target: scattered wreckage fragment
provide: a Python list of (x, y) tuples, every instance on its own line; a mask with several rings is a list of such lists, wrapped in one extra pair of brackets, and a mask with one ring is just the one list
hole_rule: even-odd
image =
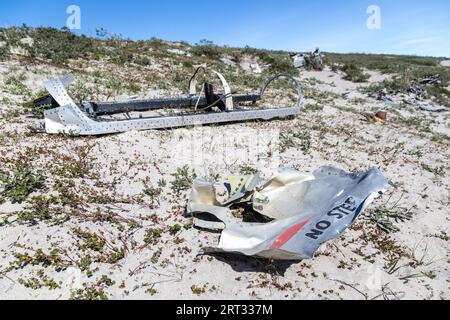
[(318, 47), (315, 51), (307, 53), (292, 53), (290, 54), (293, 59), (293, 63), (294, 67), (299, 69), (302, 68), (309, 70), (323, 71), (324, 67), (324, 55), (321, 53), (319, 48)]
[(434, 112), (439, 112), (446, 111), (449, 109), (445, 107), (440, 105), (430, 104), (421, 104), (423, 105), (418, 105), (418, 109), (425, 111)]
[[(320, 246), (325, 242), (336, 238), (345, 231), (374, 199), (381, 196), (389, 187), (389, 183), (376, 167), (365, 173), (350, 173), (331, 167), (321, 167), (311, 175), (301, 173), (292, 169), (280, 169), (278, 174), (259, 187), (261, 179), (258, 175), (232, 177), (226, 185), (230, 198), (222, 204), (217, 200), (214, 183), (199, 179), (195, 181), (189, 199), (185, 215), (193, 217), (195, 226), (203, 229), (218, 230), (222, 231), (218, 247), (203, 248), (205, 253), (224, 252), (240, 253), (245, 255), (284, 260), (299, 260), (312, 258)], [(244, 210), (243, 219), (238, 218), (233, 212), (237, 208)]]
[(373, 122), (383, 123), (387, 122), (387, 112), (383, 112), (381, 111), (374, 114), (363, 113), (362, 115), (366, 118), (368, 122), (375, 123)]
[[(171, 98), (123, 101), (115, 102), (85, 102), (77, 104), (68, 94), (67, 89), (73, 79), (68, 76), (46, 81), (45, 86), (50, 96), (34, 101), (35, 107), (50, 105), (52, 109), (44, 111), (45, 123), (45, 131), (50, 134), (99, 135), (130, 131), (181, 127), (185, 126), (243, 121), (258, 119), (265, 120), (295, 116), (300, 112), (302, 93), (299, 81), (288, 74), (279, 74), (270, 78), (258, 93), (242, 95), (232, 93), (231, 88), (223, 76), (218, 72), (211, 70), (220, 80), (224, 89), (224, 94), (216, 94), (212, 85), (204, 82), (200, 96), (196, 91), (196, 77), (200, 69), (207, 70), (200, 66), (190, 80), (190, 96)], [(287, 78), (293, 81), (298, 95), (296, 105), (292, 107), (275, 107), (262, 109), (254, 108), (245, 108), (234, 105), (240, 103), (255, 103), (263, 99), (267, 88), (277, 78)], [(139, 117), (113, 120), (102, 116), (110, 116), (122, 113), (126, 115), (132, 112), (140, 112)], [(154, 114), (143, 117), (143, 112), (154, 112), (165, 111), (169, 109), (170, 113), (163, 115)]]

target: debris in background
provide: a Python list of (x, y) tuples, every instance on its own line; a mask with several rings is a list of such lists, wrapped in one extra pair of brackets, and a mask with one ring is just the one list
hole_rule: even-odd
[(305, 59), (303, 55), (299, 54), (298, 54), (294, 56), (294, 62), (293, 60), (294, 66), (294, 67), (299, 69), (303, 67), (305, 63)]
[[(124, 132), (135, 130), (142, 130), (183, 127), (191, 125), (234, 122), (258, 119), (268, 120), (278, 118), (283, 118), (296, 115), (300, 112), (302, 93), (299, 81), (288, 74), (278, 74), (269, 78), (260, 91), (252, 94), (234, 94), (223, 75), (213, 70), (209, 70), (202, 66), (198, 68), (189, 83), (189, 95), (178, 97), (141, 100), (134, 100), (127, 96), (125, 101), (107, 102), (87, 102), (75, 103), (66, 90), (72, 81), (72, 77), (63, 77), (44, 82), (49, 95), (32, 103), (36, 109), (46, 105), (53, 109), (44, 110), (45, 126), (46, 132), (50, 134), (57, 134), (62, 133), (74, 135), (99, 135)], [(298, 96), (296, 105), (292, 107), (262, 108), (244, 108), (238, 103), (255, 103), (262, 100), (267, 89), (278, 78), (285, 78), (292, 81)], [(206, 82), (202, 86), (202, 91), (198, 95), (197, 76), (200, 70), (208, 71), (219, 79), (223, 87), (223, 93), (217, 94), (211, 84)], [(127, 118), (112, 120), (104, 116), (121, 115)], [(132, 118), (129, 114), (133, 113), (140, 113)], [(147, 112), (147, 116), (143, 117), (143, 112)], [(172, 112), (167, 114), (168, 109)]]
[(262, 72), (262, 71), (258, 63), (253, 63), (251, 64), (250, 65), (250, 69), (252, 73), (257, 74), (261, 74)]
[(434, 105), (430, 104), (428, 105), (419, 105), (418, 108), (425, 111), (435, 112), (439, 112), (446, 111), (447, 109), (446, 107), (438, 105)]
[[(259, 186), (259, 175), (232, 177), (226, 186), (229, 192), (229, 199), (222, 204), (217, 200), (214, 183), (203, 180), (195, 180), (185, 214), (194, 218), (194, 224), (200, 228), (222, 231), (218, 247), (203, 248), (205, 253), (224, 252), (232, 252), (267, 258), (285, 260), (299, 260), (312, 258), (319, 247), (325, 242), (339, 237), (374, 199), (382, 195), (389, 187), (389, 183), (376, 167), (365, 173), (350, 173), (331, 167), (322, 167), (315, 171), (313, 175), (303, 174), (292, 169), (282, 169), (269, 181)], [(238, 207), (243, 214), (243, 219), (233, 214)]]
[(374, 122), (385, 123), (387, 120), (387, 113), (385, 112), (378, 112), (375, 114), (371, 114), (363, 113), (362, 115), (370, 122)]
[(293, 58), (293, 63), (295, 68), (303, 68), (303, 67), (308, 70), (310, 70), (323, 71), (324, 65), (323, 61), (324, 55), (321, 53), (319, 48), (318, 47), (315, 51), (308, 53), (291, 53), (291, 57)]
[(174, 54), (183, 56), (187, 56), (190, 57), (191, 55), (191, 54), (183, 50), (179, 49), (168, 49), (167, 52)]
[(387, 90), (385, 87), (384, 89), (377, 92), (373, 94), (371, 94), (368, 96), (377, 99), (375, 100), (382, 101), (387, 104), (394, 104), (394, 100), (390, 97), (389, 98)]
[(236, 63), (229, 58), (227, 57), (223, 57), (220, 59), (225, 65), (230, 66), (234, 66), (235, 64)]
[(410, 87), (409, 86), (408, 92), (410, 95), (410, 97), (418, 101), (426, 99), (428, 95), (427, 94), (425, 90), (422, 87), (417, 81), (413, 81)]
[(438, 74), (429, 78), (422, 79), (418, 82), (423, 85), (428, 85), (438, 87), (436, 86), (441, 86), (443, 82), (443, 78), (442, 75)]

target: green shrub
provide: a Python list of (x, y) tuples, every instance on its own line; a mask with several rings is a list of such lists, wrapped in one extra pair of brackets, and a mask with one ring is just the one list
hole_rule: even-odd
[(282, 73), (286, 73), (294, 76), (298, 75), (298, 71), (294, 66), (289, 56), (282, 54), (264, 54), (259, 56), (265, 63), (269, 65), (268, 71), (272, 74)]
[(142, 57), (135, 59), (135, 61), (134, 62), (139, 65), (143, 66), (147, 66), (151, 65), (151, 61), (146, 57)]
[(15, 75), (9, 75), (11, 76), (7, 77), (4, 83), (3, 89), (9, 93), (15, 95), (21, 95), (26, 96), (31, 95), (31, 92), (27, 86), (22, 83), (21, 78)]
[(66, 28), (60, 30), (53, 28), (37, 28), (31, 30), (29, 36), (33, 38), (34, 42), (33, 46), (26, 47), (31, 57), (36, 57), (48, 59), (55, 63), (62, 64), (66, 64), (69, 59), (87, 58), (97, 50), (93, 40), (83, 35), (79, 36), (75, 35)]
[(345, 64), (341, 69), (341, 71), (345, 73), (343, 79), (357, 83), (366, 82), (370, 77), (368, 74), (364, 73), (362, 69), (354, 64)]
[(9, 57), (9, 48), (6, 46), (0, 46), (0, 62), (2, 61), (6, 61)]

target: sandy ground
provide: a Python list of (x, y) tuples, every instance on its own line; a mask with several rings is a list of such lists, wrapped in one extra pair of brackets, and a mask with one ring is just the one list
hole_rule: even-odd
[[(12, 213), (23, 210), (27, 203), (13, 204), (7, 201), (0, 205), (0, 214), (9, 219), (0, 229), (0, 299), (60, 299), (77, 298), (100, 292), (110, 299), (422, 299), (450, 299), (449, 244), (448, 240), (450, 188), (449, 173), (449, 112), (431, 113), (417, 110), (414, 106), (388, 105), (368, 97), (357, 90), (361, 85), (342, 80), (340, 75), (329, 71), (319, 72), (303, 72), (299, 78), (305, 86), (317, 93), (334, 94), (332, 99), (324, 101), (313, 95), (304, 101), (302, 105), (321, 104), (323, 111), (306, 108), (296, 119), (246, 123), (200, 128), (135, 132), (92, 138), (49, 136), (44, 134), (29, 134), (27, 125), (36, 121), (25, 116), (0, 120), (1, 140), (0, 153), (4, 159), (12, 159), (31, 150), (33, 166), (49, 172), (45, 185), (48, 190), (35, 193), (55, 193), (56, 180), (60, 179), (56, 169), (64, 163), (91, 163), (92, 167), (84, 177), (71, 177), (74, 185), (69, 188), (75, 194), (90, 195), (90, 200), (70, 211), (70, 220), (60, 223), (40, 221), (34, 225), (20, 223)], [(242, 172), (250, 168), (260, 170), (266, 178), (279, 166), (288, 166), (309, 173), (324, 165), (331, 165), (350, 171), (365, 171), (377, 165), (395, 187), (369, 207), (368, 213), (383, 206), (393, 210), (410, 209), (414, 217), (410, 220), (394, 222), (400, 231), (386, 233), (362, 216), (342, 237), (322, 246), (314, 259), (300, 262), (267, 261), (236, 255), (198, 255), (202, 247), (216, 244), (220, 235), (192, 228), (183, 214), (189, 190), (175, 191), (171, 188), (175, 171), (186, 164), (200, 176), (214, 178), (218, 183), (230, 175)], [(54, 263), (17, 264), (17, 252), (36, 258), (38, 248), (47, 254), (56, 249), (65, 267), (61, 268)], [(309, 140), (310, 148), (288, 147), (283, 153), (278, 149), (280, 132), (294, 133)], [(79, 236), (76, 227), (98, 235), (106, 242), (100, 251), (87, 248), (87, 239)], [(388, 122), (384, 124), (368, 124), (359, 112), (388, 111)], [(59, 69), (42, 74), (29, 72), (27, 84), (33, 91), (39, 88), (41, 81)], [(163, 178), (167, 183), (155, 197), (143, 194), (145, 185), (156, 187)], [(21, 100), (4, 92), (0, 96), (14, 99), (16, 105), (1, 103), (0, 111), (7, 115)], [(153, 241), (145, 241), (147, 231), (154, 228), (163, 230), (161, 236)], [(104, 258), (120, 248), (125, 256), (110, 264)], [(383, 80), (384, 76), (371, 72), (371, 83)], [(79, 262), (88, 257), (92, 260), (87, 269)], [(0, 72), (4, 78), (8, 65), (0, 63)], [(183, 227), (170, 233), (169, 228), (177, 224)], [(56, 288), (49, 285), (50, 279), (57, 283)], [(110, 218), (97, 218), (99, 212)], [(33, 278), (38, 285), (32, 286)]]

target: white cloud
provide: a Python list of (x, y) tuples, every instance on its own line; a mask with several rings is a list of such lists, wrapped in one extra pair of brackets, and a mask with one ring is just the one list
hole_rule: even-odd
[(417, 45), (429, 43), (434, 42), (440, 39), (441, 38), (437, 37), (433, 36), (435, 37), (423, 37), (413, 38), (401, 41), (396, 46), (401, 48), (404, 47)]

